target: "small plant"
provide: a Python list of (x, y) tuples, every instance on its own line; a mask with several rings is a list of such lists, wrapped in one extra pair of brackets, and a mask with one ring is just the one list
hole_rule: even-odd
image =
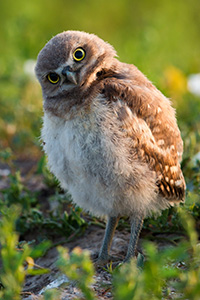
[(89, 251), (85, 250), (83, 251), (79, 248), (78, 247), (74, 249), (70, 255), (67, 249), (60, 246), (58, 250), (60, 257), (58, 261), (58, 266), (63, 273), (71, 280), (76, 281), (78, 286), (82, 292), (86, 300), (95, 300), (96, 298), (91, 288), (91, 285), (94, 281), (94, 267), (90, 259)]
[(13, 204), (19, 204), (22, 208), (22, 212), (26, 212), (30, 211), (31, 206), (33, 206), (36, 202), (36, 198), (33, 193), (32, 193), (27, 189), (25, 187), (22, 183), (21, 176), (19, 171), (15, 171), (14, 175), (9, 175), (10, 182), (10, 186), (2, 191), (3, 194), (2, 205), (6, 205), (9, 206)]
[(58, 300), (60, 299), (59, 295), (60, 297), (60, 292), (56, 289), (48, 289), (50, 290), (46, 290), (44, 294), (44, 300)]
[(59, 184), (59, 183), (55, 176), (52, 174), (47, 166), (47, 159), (45, 155), (43, 155), (39, 161), (38, 164), (37, 168), (37, 172), (38, 174), (42, 174), (44, 179), (44, 183), (50, 188), (58, 188)]
[(20, 294), (22, 290), (26, 274), (33, 275), (40, 275), (49, 272), (49, 270), (40, 267), (36, 269), (33, 258), (43, 255), (50, 246), (50, 243), (47, 241), (37, 246), (33, 250), (26, 242), (20, 249), (18, 246), (18, 235), (15, 230), (16, 221), (20, 213), (20, 208), (17, 206), (12, 206), (9, 208), (5, 207), (1, 212), (2, 214), (0, 221), (0, 236), (1, 250), (0, 254), (2, 265), (0, 272), (0, 279), (3, 287), (0, 291), (0, 299), (9, 300), (17, 300), (21, 299)]
[(30, 248), (25, 244), (23, 251), (17, 251), (16, 246), (17, 246), (18, 238), (17, 234), (15, 232), (15, 222), (18, 216), (19, 212), (19, 208), (15, 206), (9, 209), (5, 207), (3, 213), (2, 211), (3, 216), (0, 222), (0, 241), (2, 246), (1, 253), (2, 267), (0, 276), (2, 284), (4, 288), (0, 292), (0, 298), (6, 300), (10, 300), (14, 299), (16, 300), (20, 299), (20, 294), (24, 281), (26, 272), (24, 266), (24, 262), (25, 264), (27, 258), (30, 254)]

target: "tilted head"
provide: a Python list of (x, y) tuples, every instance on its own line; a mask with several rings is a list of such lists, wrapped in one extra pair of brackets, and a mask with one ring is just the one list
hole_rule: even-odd
[(87, 85), (96, 78), (96, 74), (104, 68), (107, 68), (112, 65), (113, 57), (117, 55), (112, 46), (100, 39), (96, 35), (78, 31), (66, 31), (57, 35), (50, 40), (39, 53), (35, 70), (38, 79), (42, 87), (44, 99), (54, 96), (61, 92), (69, 91), (73, 89), (79, 88), (82, 86)]

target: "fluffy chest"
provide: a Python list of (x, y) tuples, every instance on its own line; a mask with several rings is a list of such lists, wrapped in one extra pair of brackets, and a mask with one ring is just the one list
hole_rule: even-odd
[[(150, 198), (155, 197), (155, 180), (147, 165), (142, 163), (138, 160), (131, 147), (131, 141), (124, 130), (120, 130), (119, 123), (120, 122), (115, 113), (102, 103), (93, 104), (93, 108), (89, 113), (77, 115), (75, 118), (68, 120), (57, 117), (49, 113), (45, 113), (42, 134), (42, 138), (44, 142), (44, 149), (48, 157), (48, 162), (50, 169), (59, 180), (62, 187), (70, 192), (75, 203), (85, 209), (97, 215), (103, 215), (106, 213), (112, 215), (126, 214), (140, 209), (140, 199), (147, 199), (147, 211)], [(132, 156), (130, 156), (130, 150), (132, 150)]]
[(52, 172), (57, 176), (61, 183), (65, 182), (69, 182), (74, 179), (78, 176), (79, 178), (85, 174), (89, 167), (94, 156), (94, 155), (98, 156), (97, 154), (99, 150), (99, 141), (100, 135), (97, 126), (94, 126), (90, 118), (85, 118), (83, 119), (79, 118), (71, 120), (65, 120), (52, 116), (45, 114), (42, 132), (42, 137), (45, 142), (44, 149), (48, 157), (48, 161)]
[(129, 178), (132, 170), (129, 160), (129, 147), (127, 139), (124, 137), (124, 133), (119, 130), (118, 121), (114, 114), (105, 106), (98, 103), (93, 107), (89, 113), (84, 113), (77, 115), (74, 119), (66, 120), (53, 116), (47, 113), (45, 114), (42, 132), (42, 138), (45, 142), (44, 149), (48, 157), (48, 163), (51, 170), (59, 180), (63, 188), (70, 190), (73, 187), (80, 188), (80, 185), (95, 188), (99, 194), (99, 188), (105, 190), (110, 188), (117, 183), (119, 178)]
[[(75, 203), (85, 209), (90, 211), (95, 214), (104, 215), (106, 210), (113, 212), (113, 204), (116, 198), (113, 196), (114, 190), (112, 183), (116, 177), (115, 170), (117, 171), (123, 159), (117, 159), (116, 147), (112, 144), (108, 128), (102, 125), (100, 121), (93, 114), (83, 117), (78, 117), (71, 120), (64, 120), (45, 113), (42, 134), (42, 138), (44, 142), (44, 149), (48, 157), (48, 162), (50, 169), (59, 180), (62, 187), (70, 192)], [(124, 168), (121, 165), (120, 169)]]

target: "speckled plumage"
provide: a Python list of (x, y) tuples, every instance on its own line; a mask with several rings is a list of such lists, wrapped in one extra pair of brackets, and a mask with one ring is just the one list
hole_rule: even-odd
[[(170, 102), (135, 66), (119, 62), (115, 57), (116, 53), (110, 45), (94, 35), (76, 31), (68, 31), (59, 34), (48, 42), (39, 54), (36, 67), (36, 75), (42, 87), (44, 102), (44, 120), (42, 132), (42, 137), (50, 168), (60, 182), (62, 187), (70, 192), (75, 203), (95, 215), (100, 216), (104, 215), (117, 218), (126, 215), (132, 218), (140, 216), (141, 219), (149, 215), (153, 212), (159, 212), (173, 204), (184, 200), (185, 183), (180, 167), (183, 145), (179, 130), (177, 126), (174, 109), (170, 106)], [(86, 56), (80, 61), (74, 61), (73, 54), (77, 48), (84, 49)], [(52, 71), (60, 76), (58, 84), (53, 84), (48, 81), (47, 77)], [(67, 73), (62, 71), (68, 69)]]

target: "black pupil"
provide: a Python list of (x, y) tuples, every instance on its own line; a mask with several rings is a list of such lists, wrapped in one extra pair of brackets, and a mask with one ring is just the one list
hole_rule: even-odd
[(49, 75), (50, 79), (54, 82), (58, 80), (58, 75), (55, 73), (50, 73)]
[(78, 59), (81, 59), (83, 56), (83, 52), (81, 50), (77, 50), (75, 53), (75, 57)]

